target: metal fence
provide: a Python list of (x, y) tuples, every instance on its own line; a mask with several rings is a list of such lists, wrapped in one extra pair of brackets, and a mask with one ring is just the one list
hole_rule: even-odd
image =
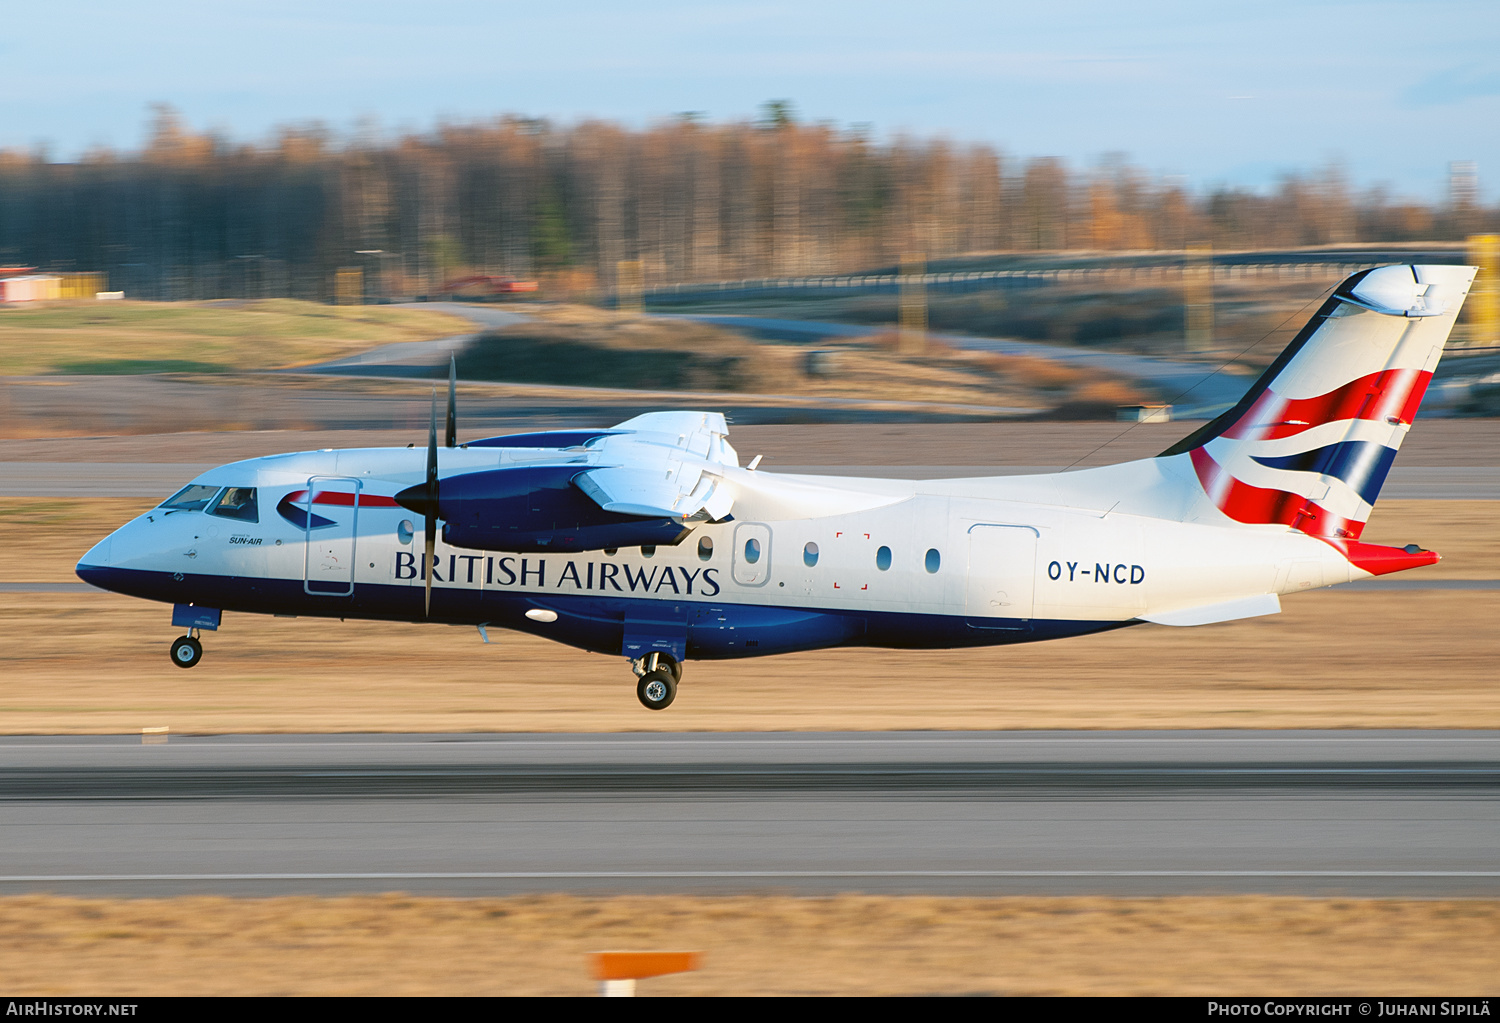
[[(1180, 263), (1150, 265), (958, 272), (931, 272), (906, 278), (896, 273), (765, 278), (667, 285), (643, 289), (641, 296), (646, 305), (659, 307), (708, 301), (777, 298), (842, 297), (860, 295), (898, 294), (904, 280), (916, 280), (930, 293), (961, 293), (1000, 290), (1019, 290), (1064, 285), (1129, 286), (1180, 285), (1185, 267)], [(1375, 263), (1301, 262), (1297, 263), (1254, 263), (1213, 265), (1213, 283), (1339, 279)]]

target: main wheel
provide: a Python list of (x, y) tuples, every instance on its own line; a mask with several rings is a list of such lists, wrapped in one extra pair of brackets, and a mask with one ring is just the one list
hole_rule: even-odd
[(668, 672), (672, 677), (675, 683), (680, 683), (682, 679), (683, 671), (682, 663), (677, 661), (670, 657), (662, 654), (658, 659), (657, 670), (662, 670)]
[(654, 710), (663, 710), (673, 702), (678, 685), (670, 673), (658, 669), (647, 673), (639, 679), (637, 690), (638, 699), (646, 708)]
[(172, 662), (180, 668), (190, 668), (196, 665), (201, 660), (203, 653), (202, 644), (195, 638), (185, 635), (173, 641), (169, 651)]

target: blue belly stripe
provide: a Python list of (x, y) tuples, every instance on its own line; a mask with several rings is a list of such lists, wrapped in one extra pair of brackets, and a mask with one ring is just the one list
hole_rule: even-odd
[[(968, 619), (961, 615), (818, 609), (746, 604), (484, 590), (440, 586), (433, 588), (431, 617), (422, 615), (423, 587), (359, 582), (350, 596), (308, 595), (299, 580), (194, 575), (79, 565), (77, 575), (93, 586), (145, 599), (238, 612), (466, 625), (484, 624), (524, 632), (586, 650), (620, 655), (627, 621), (654, 620), (665, 614), (680, 616), (687, 626), (686, 656), (695, 659), (726, 659), (844, 646), (928, 649), (992, 646), (1095, 633), (1138, 623), (1131, 621), (1020, 620)], [(526, 611), (540, 608), (557, 612), (557, 622), (541, 623), (525, 618)]]

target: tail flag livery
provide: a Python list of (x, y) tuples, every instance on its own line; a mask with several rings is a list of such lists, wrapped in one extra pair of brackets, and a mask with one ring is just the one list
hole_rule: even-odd
[(1346, 548), (1359, 538), (1395, 457), (1413, 421), (1475, 273), (1475, 267), (1439, 265), (1397, 265), (1361, 271), (1343, 282), (1237, 405), (1164, 452), (1162, 457), (1187, 454), (1204, 493), (1229, 518), (1246, 524), (1281, 524)]

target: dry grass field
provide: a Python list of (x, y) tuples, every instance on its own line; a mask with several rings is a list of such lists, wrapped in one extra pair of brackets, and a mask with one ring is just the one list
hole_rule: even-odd
[[(165, 724), (177, 732), (750, 730), (1020, 728), (1500, 727), (1500, 690), (1493, 667), (1500, 661), (1500, 591), (1316, 592), (1287, 598), (1282, 615), (1195, 629), (1143, 626), (1076, 640), (964, 651), (835, 650), (740, 661), (691, 663), (678, 703), (661, 715), (638, 707), (624, 659), (588, 654), (532, 637), (494, 631), (487, 647), (470, 628), (226, 615), (224, 629), (207, 637), (205, 661), (190, 672), (169, 665), (165, 646), (175, 635), (166, 606), (108, 594), (0, 593), (1, 731), (119, 733)], [(149, 501), (10, 499), (0, 503), (0, 520), (14, 540), (0, 548), (0, 581), (63, 581), (89, 544)], [(1492, 534), (1493, 502), (1383, 502), (1370, 538), (1398, 544), (1415, 538), (1449, 555), (1430, 577), (1500, 578), (1500, 547)]]
[(588, 952), (612, 949), (689, 949), (704, 952), (700, 971), (641, 981), (641, 995), (1340, 995), (1500, 995), (1500, 906), (1498, 902), (1218, 897), (1140, 899), (872, 897), (578, 897), (561, 895), (462, 900), (385, 896), (245, 900), (214, 897), (114, 900), (29, 896), (0, 899), (0, 988), (13, 995), (586, 995), (596, 991), (587, 963)]
[(190, 672), (172, 667), (165, 653), (174, 631), (166, 607), (111, 595), (0, 594), (0, 673), (0, 731), (7, 733), (123, 733), (166, 724), (176, 733), (1123, 728), (1500, 728), (1500, 690), (1493, 667), (1500, 661), (1500, 592), (1313, 593), (1291, 598), (1280, 616), (1186, 631), (1147, 626), (1061, 642), (965, 651), (834, 650), (743, 661), (690, 663), (677, 701), (668, 713), (641, 709), (624, 659), (583, 653), (535, 638), (492, 630), (488, 647), (469, 629), (226, 615), (224, 629), (205, 638), (206, 659)]
[(302, 365), (342, 356), (387, 343), (424, 340), (473, 331), (471, 321), (435, 311), (384, 307), (341, 307), (287, 299), (227, 300), (204, 302), (57, 302), (0, 310), (0, 375), (250, 371)]

